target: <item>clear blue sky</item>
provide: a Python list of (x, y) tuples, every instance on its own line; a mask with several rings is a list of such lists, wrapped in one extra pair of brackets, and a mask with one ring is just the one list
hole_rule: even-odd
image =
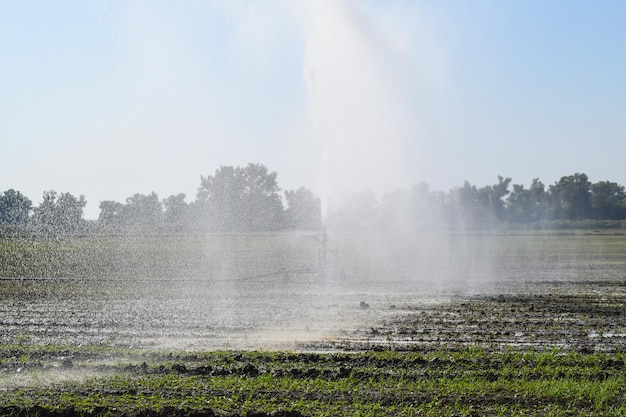
[(354, 0), (176, 1), (7, 1), (0, 4), (0, 191), (16, 188), (38, 204), (45, 189), (87, 196), (86, 218), (97, 218), (100, 200), (123, 201), (134, 193), (157, 192), (161, 198), (184, 191), (192, 202), (202, 175), (212, 174), (219, 166), (259, 162), (278, 172), (279, 185), (288, 190), (304, 185), (329, 198), (351, 189), (370, 187), (381, 191), (425, 181), (438, 190), (447, 190), (467, 180), (478, 186), (495, 183), (497, 175), (512, 177), (514, 183), (528, 184), (537, 176), (548, 186), (562, 176), (585, 171), (592, 181), (611, 180), (626, 186), (626, 1), (529, 0), (467, 1)]

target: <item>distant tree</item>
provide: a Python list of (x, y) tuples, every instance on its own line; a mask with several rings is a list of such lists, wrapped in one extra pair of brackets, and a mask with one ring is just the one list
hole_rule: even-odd
[(590, 183), (586, 174), (582, 173), (576, 173), (573, 175), (562, 177), (559, 181), (549, 187), (549, 191), (552, 201), (553, 214), (555, 219), (561, 218), (571, 220), (582, 220), (591, 218), (591, 200)]
[(544, 184), (537, 178), (533, 179), (529, 189), (525, 189), (523, 185), (514, 184), (513, 189), (506, 200), (506, 208), (508, 220), (515, 223), (529, 223), (535, 221), (543, 220), (547, 219), (547, 213), (549, 209), (549, 204)]
[(48, 191), (44, 191), (43, 195), (43, 199), (41, 203), (34, 209), (33, 220), (34, 224), (41, 227), (45, 225), (53, 226), (56, 222), (56, 218), (58, 217), (56, 207), (57, 192), (52, 190)]
[(513, 184), (512, 188), (513, 188), (506, 201), (508, 220), (515, 223), (531, 223), (532, 203), (530, 199), (530, 191), (525, 189), (523, 185), (517, 184)]
[[(424, 229), (445, 229), (450, 227), (445, 218), (447, 197), (445, 192), (441, 191), (429, 191), (424, 194), (424, 186), (421, 186), (422, 191), (415, 197), (419, 198), (420, 194), (426, 196), (426, 203), (420, 204), (418, 212), (420, 227)], [(426, 191), (428, 186), (425, 183)], [(415, 191), (415, 187), (411, 188), (416, 192)]]
[(209, 226), (215, 230), (222, 231), (260, 231), (277, 230), (282, 224), (283, 208), (275, 172), (270, 173), (264, 165), (256, 164), (249, 164), (246, 168), (227, 166), (223, 166), (216, 170), (213, 176), (201, 177), (201, 184), (197, 192), (196, 208)]
[(124, 212), (125, 206), (121, 203), (113, 201), (107, 200), (101, 202), (99, 206), (100, 212), (98, 219), (98, 223), (105, 226), (120, 225), (124, 224)]
[(590, 185), (591, 195), (591, 204), (593, 216), (598, 219), (604, 219), (617, 220), (626, 218), (626, 194), (624, 186), (618, 184), (614, 182), (602, 181)]
[(321, 209), (320, 199), (315, 196), (312, 191), (301, 186), (297, 191), (285, 191), (285, 199), (287, 203), (287, 208), (285, 211), (285, 224), (288, 229), (303, 230), (319, 230), (322, 228)]
[(474, 223), (483, 227), (487, 227), (496, 223), (504, 219), (505, 213), (505, 203), (504, 199), (509, 193), (508, 187), (512, 178), (504, 178), (498, 174), (498, 184), (485, 186), (477, 190), (476, 195), (476, 199), (478, 204), (478, 208), (475, 212), (475, 216)]
[(163, 200), (163, 205), (165, 209), (164, 218), (165, 222), (169, 224), (181, 224), (189, 222), (189, 216), (190, 210), (189, 206), (185, 201), (186, 195), (183, 193), (181, 193), (176, 195), (172, 195), (167, 198)]
[(244, 211), (245, 229), (250, 231), (273, 230), (279, 229), (282, 225), (282, 218), (284, 210), (281, 197), (279, 193), (281, 190), (277, 182), (277, 176), (276, 172), (269, 173), (267, 169), (264, 165), (256, 164), (249, 164), (242, 172), (245, 186), (242, 198)]
[(148, 195), (138, 194), (138, 193), (126, 199), (126, 204), (123, 211), (123, 216), (125, 224), (138, 225), (151, 225), (155, 226), (160, 224), (163, 218), (163, 208), (158, 196), (155, 192)]
[(550, 208), (550, 197), (545, 188), (545, 185), (537, 178), (532, 180), (529, 190), (529, 198), (531, 205), (531, 212), (530, 217), (531, 221), (539, 221), (548, 219)]
[(505, 216), (505, 199), (510, 192), (508, 188), (512, 180), (511, 178), (504, 178), (498, 174), (498, 183), (491, 186), (491, 192), (489, 200), (490, 207), (495, 216), (498, 220), (502, 220)]
[(328, 215), (327, 226), (330, 230), (356, 232), (374, 230), (380, 226), (380, 211), (381, 207), (374, 192), (370, 189), (364, 189), (346, 195), (341, 205), (340, 205)]
[(32, 208), (32, 201), (20, 193), (20, 192), (13, 189), (9, 189), (0, 196), (0, 224), (25, 224), (29, 219), (29, 215)]
[(410, 189), (398, 189), (384, 194), (382, 200), (382, 205), (379, 209), (380, 213), (379, 220), (381, 229), (391, 232), (406, 234), (418, 233), (419, 231), (428, 230), (439, 229), (443, 227), (442, 218), (445, 198), (443, 193), (431, 191), (429, 186), (425, 181), (411, 185)]
[(71, 231), (76, 231), (84, 227), (83, 210), (87, 203), (84, 196), (82, 195), (77, 198), (69, 193), (61, 193), (58, 198), (57, 203), (57, 211), (59, 218), (58, 222), (61, 226), (62, 230)]
[(240, 228), (243, 206), (241, 199), (244, 189), (241, 169), (230, 166), (223, 166), (216, 170), (213, 176), (201, 176), (201, 185), (198, 189), (196, 211), (202, 218), (202, 220), (212, 228), (221, 231), (233, 231)]
[(477, 227), (478, 197), (478, 191), (475, 185), (471, 185), (467, 180), (462, 187), (456, 187), (450, 190), (445, 201), (445, 216), (447, 224), (453, 229), (462, 228), (473, 228)]
[(426, 200), (418, 201), (418, 191), (414, 189), (396, 189), (383, 195), (379, 218), (380, 226), (384, 228), (389, 232), (398, 233), (415, 233), (418, 227), (419, 215), (419, 209)]
[(33, 220), (34, 225), (43, 231), (54, 233), (73, 233), (84, 229), (85, 223), (83, 216), (83, 210), (86, 205), (85, 197), (82, 195), (78, 198), (69, 193), (63, 193), (59, 194), (55, 191), (45, 191), (43, 194), (43, 200), (41, 204), (34, 209)]

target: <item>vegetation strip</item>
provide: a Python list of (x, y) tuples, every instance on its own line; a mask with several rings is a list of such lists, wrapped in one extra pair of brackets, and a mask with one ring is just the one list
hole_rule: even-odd
[[(136, 416), (267, 415), (606, 415), (623, 415), (626, 411), (626, 356), (621, 353), (583, 353), (555, 350), (536, 352), (508, 350), (490, 351), (474, 348), (454, 352), (442, 350), (421, 353), (392, 351), (352, 353), (224, 352), (166, 353), (94, 347), (40, 347), (28, 345), (0, 345), (2, 379), (9, 379), (17, 372), (29, 372), (33, 377), (51, 367), (61, 374), (66, 371), (84, 375), (84, 380), (17, 386), (0, 391), (0, 414), (17, 416), (130, 415)], [(25, 369), (15, 368), (20, 360)]]

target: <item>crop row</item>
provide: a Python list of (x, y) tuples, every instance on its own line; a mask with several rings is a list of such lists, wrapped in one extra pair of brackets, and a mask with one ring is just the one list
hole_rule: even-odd
[[(196, 415), (341, 415), (623, 415), (626, 410), (626, 356), (622, 354), (565, 352), (558, 350), (531, 352), (508, 350), (497, 352), (474, 348), (456, 352), (404, 353), (391, 351), (359, 353), (221, 352), (205, 352), (178, 354), (121, 351), (117, 360), (108, 360), (109, 365), (96, 365), (104, 360), (104, 352), (98, 347), (76, 351), (72, 368), (88, 375), (100, 366), (98, 376), (44, 386), (34, 385), (8, 388), (0, 392), (0, 409), (15, 415), (156, 415), (169, 414), (185, 416)], [(45, 363), (58, 363), (60, 357), (70, 353), (60, 347), (57, 354), (48, 350), (47, 356), (37, 352), (43, 348), (24, 346), (3, 347), (3, 355), (39, 357), (38, 367), (43, 367)], [(4, 369), (3, 375), (16, 371)], [(105, 355), (116, 355), (110, 349)]]

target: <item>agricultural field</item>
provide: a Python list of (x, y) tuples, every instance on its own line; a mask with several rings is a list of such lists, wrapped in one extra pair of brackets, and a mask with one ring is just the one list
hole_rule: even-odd
[(557, 235), (548, 233), (400, 236), (328, 235), (103, 236), (0, 240), (0, 414), (18, 416), (179, 416), (448, 415), (525, 415), (584, 416), (626, 415), (626, 235), (597, 233)]

